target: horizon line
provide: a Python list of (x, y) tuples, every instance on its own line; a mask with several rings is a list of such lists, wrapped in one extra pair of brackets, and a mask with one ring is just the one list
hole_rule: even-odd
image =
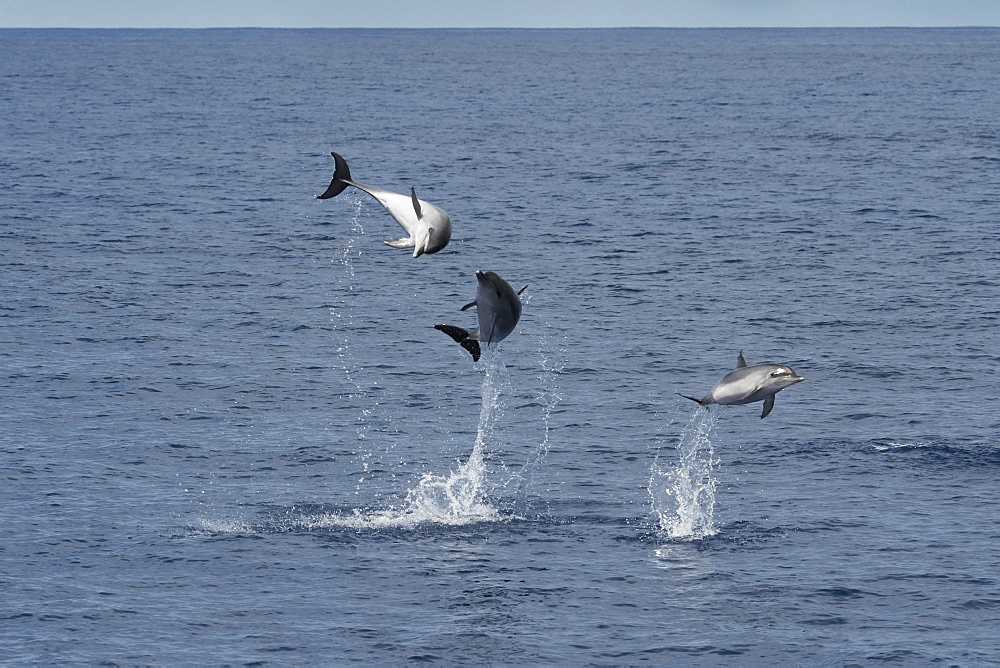
[(794, 26), (771, 25), (767, 26), (656, 26), (634, 25), (612, 26), (264, 26), (242, 25), (178, 26), (33, 26), (0, 26), (0, 30), (645, 30), (793, 30), (844, 29), (873, 30), (896, 29), (907, 30), (932, 29), (991, 29), (1000, 27), (1000, 25), (991, 25), (967, 24), (965, 25), (828, 25)]

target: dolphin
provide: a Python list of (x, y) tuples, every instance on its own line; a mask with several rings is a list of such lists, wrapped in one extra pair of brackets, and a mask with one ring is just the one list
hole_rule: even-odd
[(741, 405), (764, 400), (762, 419), (770, 413), (774, 406), (775, 394), (784, 388), (804, 380), (787, 365), (771, 364), (763, 364), (748, 366), (741, 351), (737, 360), (737, 368), (720, 379), (708, 394), (701, 399), (681, 394), (678, 395), (704, 405), (714, 404), (727, 405)]
[(317, 196), (318, 199), (329, 199), (339, 194), (349, 186), (353, 186), (373, 196), (403, 228), (410, 235), (395, 241), (387, 240), (383, 242), (394, 248), (414, 248), (413, 257), (416, 258), (423, 254), (432, 254), (441, 250), (449, 243), (451, 235), (451, 222), (448, 214), (436, 206), (417, 198), (413, 187), (409, 196), (366, 185), (352, 180), (346, 160), (336, 152), (330, 152), (335, 161), (335, 171), (330, 184), (325, 192)]
[(485, 272), (476, 270), (477, 286), (476, 300), (462, 307), (463, 312), (474, 305), (477, 309), (479, 327), (473, 333), (459, 327), (445, 324), (435, 325), (435, 329), (439, 330), (449, 335), (472, 355), (474, 361), (478, 361), (481, 355), (480, 342), (488, 344), (502, 342), (515, 328), (521, 315), (522, 307), (519, 296), (528, 286), (524, 286), (516, 293), (508, 282), (492, 271)]

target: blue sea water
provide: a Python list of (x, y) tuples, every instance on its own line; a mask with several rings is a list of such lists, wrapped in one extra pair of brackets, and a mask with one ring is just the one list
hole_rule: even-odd
[[(0, 282), (0, 663), (20, 664), (380, 664), (983, 665), (1000, 663), (1000, 336), (1000, 30), (407, 30), (0, 31)], [(416, 259), (380, 243), (403, 232), (374, 200), (352, 188), (333, 200), (317, 200), (332, 175), (331, 150), (346, 156), (355, 179), (431, 201), (451, 214), (455, 233), (445, 251)], [(477, 363), (432, 325), (474, 326), (475, 269), (493, 270), (527, 292), (519, 328)], [(700, 408), (675, 393), (700, 396), (733, 367), (741, 349), (749, 362), (789, 363), (806, 381), (780, 392), (772, 415), (761, 421), (759, 405)]]

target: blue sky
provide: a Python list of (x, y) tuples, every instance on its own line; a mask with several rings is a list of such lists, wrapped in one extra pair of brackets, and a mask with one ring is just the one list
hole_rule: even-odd
[(606, 27), (635, 26), (690, 27), (935, 26), (1000, 26), (1000, 0), (527, 0), (276, 0), (0, 0), (0, 27), (174, 27), (178, 28), (231, 27)]

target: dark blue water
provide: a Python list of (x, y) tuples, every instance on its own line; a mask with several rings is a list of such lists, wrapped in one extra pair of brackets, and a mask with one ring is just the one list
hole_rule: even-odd
[[(1000, 384), (1000, 30), (255, 31), (0, 31), (0, 282), (0, 663), (307, 664), (434, 662), (449, 664), (987, 664), (1000, 662)], [(380, 243), (402, 232), (374, 200), (352, 189), (332, 200), (315, 200), (332, 175), (331, 149), (345, 155), (357, 180), (434, 201), (451, 215), (455, 234), (444, 252), (416, 259)], [(494, 270), (524, 292), (524, 315), (515, 333), (476, 363), (433, 324), (473, 327), (474, 270)], [(749, 361), (787, 363), (808, 380), (779, 393), (772, 415), (760, 420), (760, 404), (702, 409), (674, 393), (700, 396), (733, 367), (740, 349)]]

